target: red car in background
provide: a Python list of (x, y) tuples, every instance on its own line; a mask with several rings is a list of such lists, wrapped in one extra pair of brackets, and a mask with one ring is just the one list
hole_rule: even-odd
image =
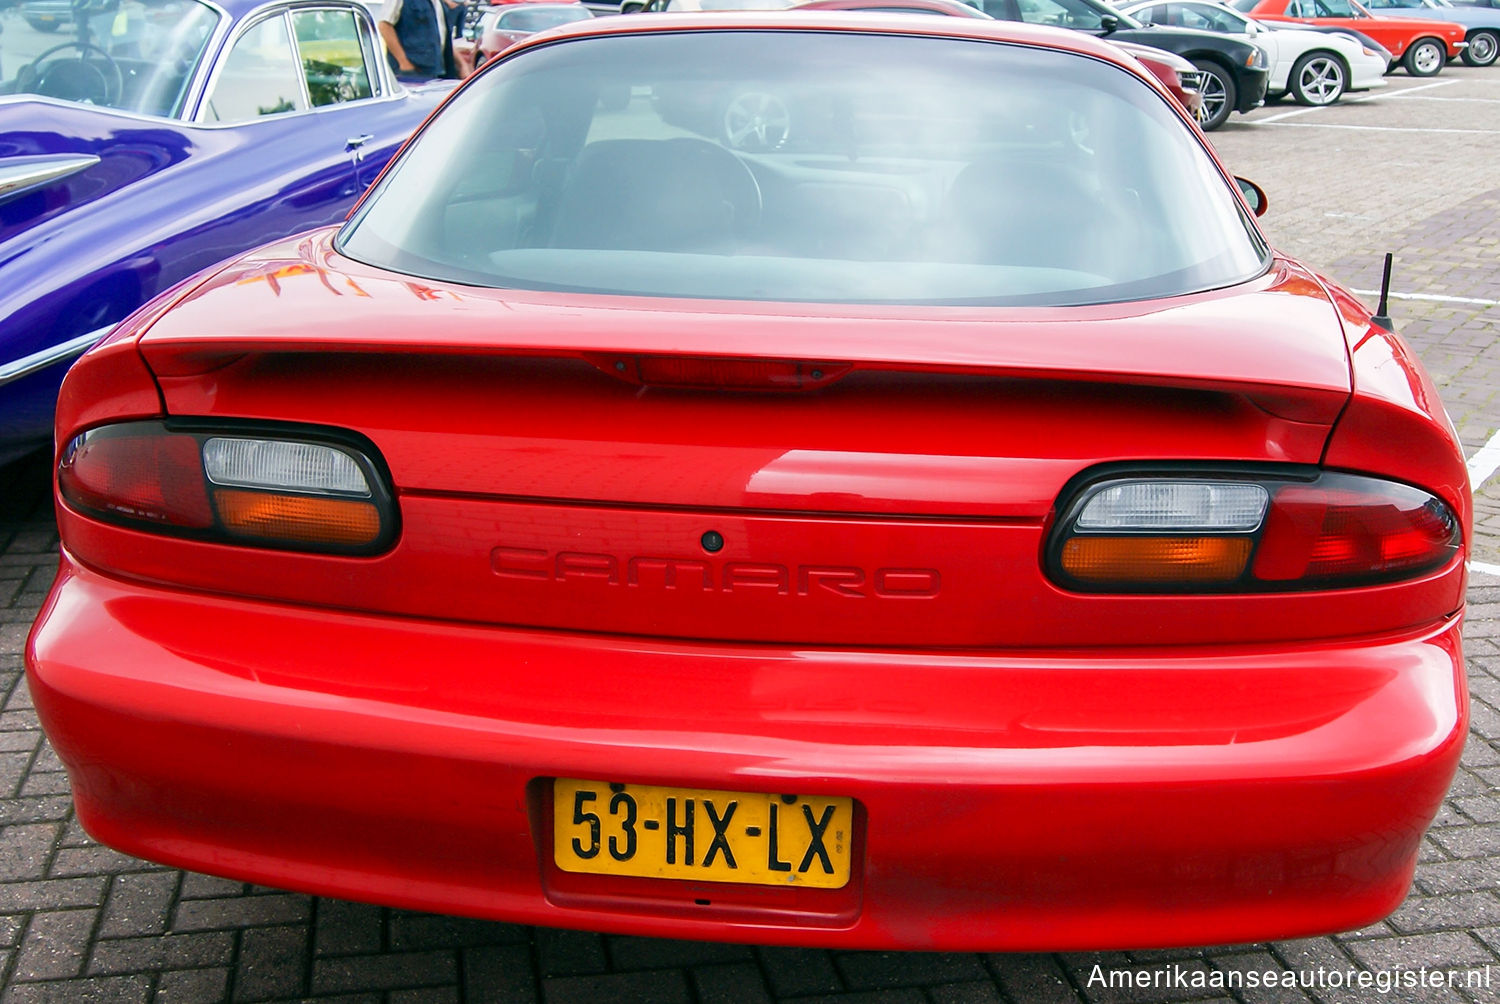
[(801, 10), (841, 10), (886, 13), (903, 13), (922, 14), (926, 13), (982, 19), (992, 19), (982, 11), (959, 0), (811, 0), (792, 9)]
[(1231, 0), (1231, 7), (1268, 23), (1291, 22), (1327, 27), (1347, 28), (1371, 37), (1391, 52), (1411, 75), (1421, 77), (1437, 75), (1450, 59), (1458, 58), (1466, 47), (1466, 28), (1460, 24), (1438, 20), (1377, 17), (1355, 0)]
[[(1112, 44), (1133, 56), (1162, 82), (1194, 120), (1198, 120), (1202, 107), (1202, 95), (1199, 88), (1200, 72), (1191, 62), (1173, 53), (1132, 42), (1117, 42), (1110, 40)], [(875, 12), (926, 13), (982, 19), (993, 19), (990, 14), (957, 0), (812, 0), (792, 8), (800, 10), (841, 10)]]
[(1200, 121), (1202, 113), (1201, 71), (1185, 58), (1176, 54), (1137, 43), (1105, 39), (1113, 45), (1134, 57), (1166, 87), (1195, 121)]
[(593, 18), (593, 12), (581, 3), (540, 2), (535, 0), (512, 2), (482, 8), (474, 25), (466, 30), (463, 38), (454, 40), (454, 53), (462, 77), (467, 77), (494, 56), (529, 35), (552, 27)]

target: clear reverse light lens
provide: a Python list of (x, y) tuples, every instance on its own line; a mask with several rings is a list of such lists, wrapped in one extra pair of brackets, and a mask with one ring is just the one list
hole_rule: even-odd
[(1260, 526), (1267, 508), (1268, 492), (1263, 486), (1252, 484), (1195, 482), (1153, 482), (1118, 483), (1100, 490), (1089, 499), (1075, 522), (1077, 529), (1099, 531), (1146, 531), (1251, 532)]
[(360, 466), (348, 454), (326, 445), (242, 438), (217, 437), (206, 440), (201, 449), (206, 474), (213, 484), (281, 491), (299, 491), (371, 497), (370, 487)]

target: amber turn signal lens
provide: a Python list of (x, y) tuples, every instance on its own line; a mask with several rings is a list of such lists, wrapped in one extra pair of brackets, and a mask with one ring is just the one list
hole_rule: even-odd
[(221, 488), (213, 492), (214, 505), (221, 525), (229, 534), (270, 542), (291, 542), (353, 547), (372, 545), (380, 536), (382, 528), (378, 508), (370, 500), (301, 496)]
[(1227, 583), (1237, 580), (1243, 574), (1253, 547), (1250, 537), (1162, 536), (1131, 535), (1127, 536), (1077, 536), (1067, 540), (1061, 550), (1060, 561), (1062, 570), (1077, 581), (1092, 584), (1136, 583), (1175, 584)]

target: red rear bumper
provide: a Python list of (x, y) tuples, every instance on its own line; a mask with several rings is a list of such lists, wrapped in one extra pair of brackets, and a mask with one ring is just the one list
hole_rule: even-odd
[[(1421, 838), (1452, 779), (1466, 732), (1467, 707), (1457, 618), (1421, 634), (1321, 646), (1012, 653), (884, 652), (691, 644), (374, 618), (191, 595), (118, 582), (78, 568), (68, 558), (31, 638), (26, 660), (37, 709), (73, 780), (80, 820), (105, 843), (153, 860), (277, 886), (429, 910), (635, 934), (854, 947), (1064, 949), (1243, 942), (1359, 927), (1390, 912), (1406, 894)], [(561, 875), (551, 866), (545, 780), (554, 775), (734, 790), (846, 795), (858, 800), (853, 881), (836, 892)]]

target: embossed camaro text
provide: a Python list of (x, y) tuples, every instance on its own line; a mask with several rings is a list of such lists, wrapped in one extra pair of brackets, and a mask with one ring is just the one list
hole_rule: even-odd
[(857, 566), (765, 563), (650, 556), (630, 556), (578, 551), (555, 551), (501, 545), (491, 551), (491, 570), (500, 577), (540, 581), (593, 581), (615, 586), (651, 589), (739, 592), (773, 592), (780, 595), (808, 596), (826, 594), (848, 598), (930, 598), (938, 595), (942, 580), (937, 569), (908, 567), (861, 568)]

